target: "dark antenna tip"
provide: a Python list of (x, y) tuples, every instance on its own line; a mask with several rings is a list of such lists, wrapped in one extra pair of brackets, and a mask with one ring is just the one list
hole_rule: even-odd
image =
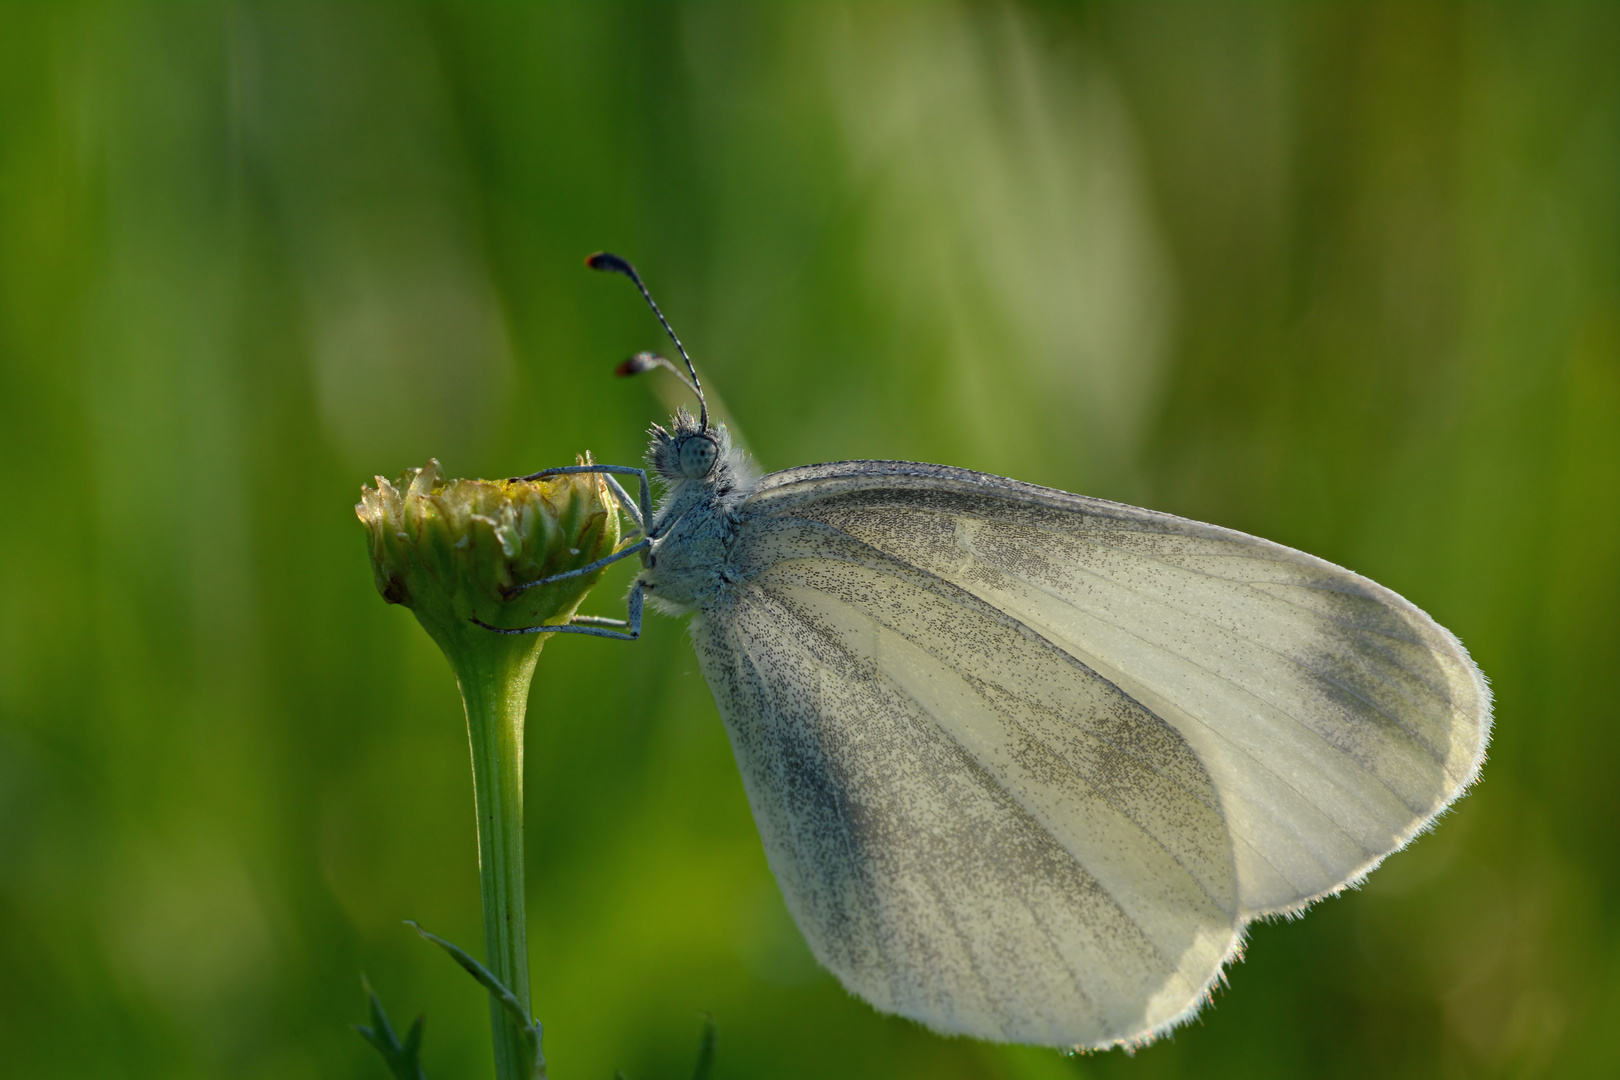
[(615, 272), (623, 274), (635, 280), (637, 276), (632, 266), (623, 258), (608, 252), (597, 252), (587, 257), (585, 261), (589, 268), (605, 272)]
[(615, 374), (621, 377), (630, 377), (661, 367), (667, 369), (702, 401), (704, 396), (691, 379), (667, 358), (651, 352), (645, 351), (629, 357), (615, 368)]
[[(690, 376), (688, 386), (698, 398), (700, 406), (700, 430), (707, 432), (708, 423), (707, 406), (696, 371), (684, 347), (633, 267), (627, 260), (608, 252), (596, 252), (585, 259), (587, 267), (600, 271), (620, 273), (629, 278), (639, 290), (681, 355)], [(667, 367), (681, 378), (681, 372), (666, 359), (649, 352), (643, 352), (631, 357), (616, 368), (616, 373), (622, 376), (634, 375), (658, 366)]]
[(628, 377), (643, 373), (657, 367), (663, 358), (649, 352), (640, 352), (628, 358), (615, 367), (614, 374), (620, 377)]

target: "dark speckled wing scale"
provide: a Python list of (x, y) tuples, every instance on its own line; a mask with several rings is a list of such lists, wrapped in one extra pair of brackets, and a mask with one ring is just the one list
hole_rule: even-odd
[(692, 622), (696, 649), (725, 721), (774, 873), (813, 952), (853, 991), (878, 1006), (950, 1032), (1049, 1045), (1094, 1046), (1144, 1039), (1197, 1009), (1253, 916), (1294, 909), (1354, 881), (1421, 829), (1475, 777), (1489, 730), (1486, 684), (1455, 639), (1411, 604), (1368, 580), (1310, 556), (1230, 530), (961, 470), (899, 462), (844, 462), (769, 475), (748, 499), (733, 550), (735, 589)]

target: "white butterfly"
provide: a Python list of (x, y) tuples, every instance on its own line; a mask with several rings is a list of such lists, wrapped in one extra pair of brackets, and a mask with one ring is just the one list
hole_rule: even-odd
[[(691, 614), (691, 638), (729, 735), (768, 857), (795, 920), (817, 958), (865, 1001), (945, 1032), (1071, 1048), (1142, 1042), (1187, 1018), (1205, 1001), (1253, 918), (1290, 913), (1356, 882), (1425, 827), (1477, 777), (1489, 735), (1490, 690), (1458, 640), (1404, 598), (1335, 564), (1230, 529), (955, 468), (889, 460), (810, 465), (761, 477), (708, 416), (696, 371), (685, 361), (703, 411), (653, 428), (649, 464), (668, 489), (654, 513), (645, 471), (621, 466), (571, 466), (534, 475), (602, 471), (643, 536), (604, 562), (639, 553), (644, 567), (630, 592), (628, 621), (593, 619), (503, 632), (569, 632), (635, 639), (646, 599), (670, 614)], [(627, 261), (601, 253), (589, 265), (626, 274), (653, 301)], [(613, 473), (639, 476), (639, 500), (619, 488)], [(643, 370), (669, 361), (643, 353), (620, 370)]]

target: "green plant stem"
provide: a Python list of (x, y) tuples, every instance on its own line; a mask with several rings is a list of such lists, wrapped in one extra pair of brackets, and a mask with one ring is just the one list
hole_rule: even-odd
[[(505, 637), (469, 628), (473, 631), (457, 650), (445, 650), (456, 662), (456, 674), (466, 711), (474, 781), (486, 966), (513, 993), (527, 1017), (531, 1015), (527, 948), (523, 855), (523, 736), (528, 690), (544, 638), (540, 635), (524, 638)], [(492, 995), (490, 1009), (497, 1080), (531, 1080), (545, 1075), (543, 1060), (531, 1060), (529, 1047), (515, 1020)]]

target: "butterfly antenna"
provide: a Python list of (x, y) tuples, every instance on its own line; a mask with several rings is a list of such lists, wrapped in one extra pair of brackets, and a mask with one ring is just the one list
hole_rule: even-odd
[[(586, 258), (586, 265), (595, 270), (619, 273), (627, 277), (635, 284), (671, 339), (685, 363), (691, 378), (688, 384), (698, 398), (700, 405), (700, 429), (706, 432), (708, 425), (707, 406), (695, 368), (676, 334), (652, 297), (635, 269), (627, 260), (608, 252), (598, 252)], [(652, 354), (642, 353), (620, 365), (619, 372), (626, 375), (648, 370), (654, 366), (667, 366), (679, 376), (679, 371), (669, 362)]]
[(615, 368), (615, 374), (624, 377), (640, 374), (658, 367), (666, 369), (701, 400), (702, 396), (686, 373), (663, 356), (650, 352), (644, 351), (629, 357)]

